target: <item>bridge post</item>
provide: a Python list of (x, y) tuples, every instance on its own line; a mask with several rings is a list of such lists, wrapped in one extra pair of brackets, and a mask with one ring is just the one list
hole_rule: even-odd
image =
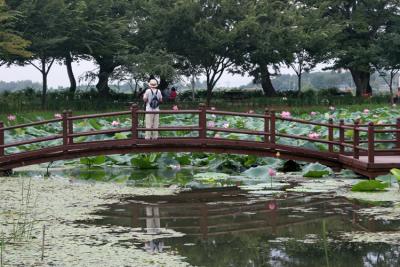
[(132, 104), (131, 107), (131, 122), (132, 120), (131, 127), (131, 139), (133, 140), (137, 140), (138, 138), (138, 130), (137, 132), (138, 126), (138, 112), (137, 114), (138, 109), (138, 105), (136, 104)]
[(354, 124), (354, 128), (353, 143), (353, 156), (355, 159), (359, 159), (359, 150), (358, 148), (360, 139), (359, 141), (359, 120), (356, 120)]
[(269, 123), (270, 125), (269, 118), (270, 120), (269, 116), (270, 118), (269, 110), (270, 109), (266, 108), (264, 114), (265, 118), (264, 116), (264, 131), (265, 135), (264, 136), (264, 141), (265, 143), (269, 143), (270, 131), (270, 127)]
[(374, 152), (375, 148), (374, 131), (374, 123), (372, 122), (371, 121), (368, 125), (368, 163), (374, 163)]
[(396, 123), (396, 127), (397, 131), (396, 134), (396, 148), (400, 148), (400, 118), (397, 118)]
[(199, 138), (205, 140), (206, 138), (207, 127), (206, 116), (206, 105), (202, 103), (200, 104), (199, 105), (199, 111), (200, 109), (199, 118), (199, 127), (200, 129), (199, 134)]
[[(0, 146), (3, 146), (5, 142), (4, 139), (4, 132), (3, 127), (4, 129), (4, 124), (1, 120), (0, 122)], [(0, 157), (4, 156), (4, 151), (5, 151), (4, 147), (0, 147)]]
[(67, 152), (68, 150), (68, 112), (66, 111), (64, 111), (62, 115), (62, 124), (63, 130), (62, 134), (63, 138), (63, 152)]
[(68, 135), (69, 135), (68, 139), (68, 143), (69, 145), (73, 144), (74, 140), (75, 139), (71, 136), (73, 133), (73, 120), (69, 118), (72, 117), (72, 111), (70, 110), (68, 110)]
[[(329, 119), (328, 134), (328, 141), (333, 142), (334, 136), (333, 119), (331, 118)], [(334, 148), (333, 143), (329, 143), (328, 148), (329, 146), (329, 152), (333, 153), (334, 152)]]
[(345, 140), (345, 136), (344, 121), (345, 120), (341, 119), (339, 125), (339, 134), (340, 150), (340, 154), (344, 154), (345, 152), (345, 145), (344, 147)]
[(270, 143), (274, 145), (276, 140), (276, 122), (276, 115), (274, 110), (271, 110), (270, 113)]

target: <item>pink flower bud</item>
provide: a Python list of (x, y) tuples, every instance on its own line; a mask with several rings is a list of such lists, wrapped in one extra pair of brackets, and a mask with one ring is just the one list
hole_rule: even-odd
[(177, 105), (175, 105), (171, 108), (175, 111), (178, 111), (179, 109)]
[(272, 177), (276, 176), (276, 170), (275, 170), (271, 168), (269, 168), (268, 171), (268, 175)]
[(54, 116), (54, 118), (59, 119), (63, 118), (61, 117), (63, 116), (59, 113), (55, 113)]
[(118, 121), (114, 121), (110, 124), (114, 127), (116, 127), (120, 125), (120, 122)]

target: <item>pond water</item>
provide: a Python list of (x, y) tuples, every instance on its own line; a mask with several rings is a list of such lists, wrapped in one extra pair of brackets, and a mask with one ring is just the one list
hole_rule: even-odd
[[(150, 170), (142, 171), (129, 168), (73, 168), (68, 170), (51, 170), (52, 175), (66, 176), (79, 182), (112, 181), (130, 186), (152, 186), (167, 187), (178, 184), (188, 189), (176, 195), (158, 196), (135, 196), (121, 199), (119, 203), (105, 206), (96, 213), (98, 219), (87, 221), (77, 221), (77, 226), (93, 225), (108, 226), (111, 233), (124, 231), (132, 237), (118, 244), (126, 248), (134, 247), (148, 252), (150, 257), (163, 253), (172, 253), (185, 257), (185, 261), (194, 266), (216, 267), (221, 266), (241, 267), (254, 266), (332, 266), (336, 267), (381, 266), (400, 266), (400, 244), (351, 242), (343, 238), (345, 233), (360, 232), (366, 235), (376, 235), (380, 233), (396, 233), (400, 228), (400, 220), (375, 220), (372, 216), (362, 215), (356, 211), (373, 205), (348, 200), (343, 197), (337, 197), (333, 190), (320, 193), (289, 192), (285, 189), (295, 187), (299, 181), (275, 176), (274, 181), (264, 181), (264, 188), (234, 175), (224, 178), (222, 183), (219, 179), (201, 179), (193, 181), (197, 174), (206, 172), (206, 169), (193, 168), (177, 170)], [(30, 171), (27, 175), (34, 175), (40, 172)]]
[[(380, 244), (364, 244), (341, 241), (338, 237), (342, 232), (363, 231), (367, 234), (382, 231), (393, 231), (399, 229), (400, 221), (376, 221), (370, 218), (357, 215), (356, 210), (364, 206), (350, 202), (344, 198), (336, 198), (329, 194), (315, 194), (293, 193), (272, 197), (255, 197), (236, 187), (228, 187), (219, 189), (198, 189), (173, 196), (155, 197), (151, 196), (128, 198), (115, 205), (107, 206), (105, 210), (98, 213), (103, 218), (85, 223), (90, 224), (131, 227), (132, 238), (123, 244), (139, 247), (151, 253), (173, 252), (185, 257), (190, 264), (197, 266), (326, 266), (400, 266), (400, 247), (396, 245)], [(163, 233), (170, 230), (184, 234), (178, 237), (170, 236), (163, 237)]]

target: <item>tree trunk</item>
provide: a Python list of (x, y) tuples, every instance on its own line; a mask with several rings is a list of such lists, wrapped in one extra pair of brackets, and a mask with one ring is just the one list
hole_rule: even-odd
[(191, 79), (192, 99), (193, 103), (195, 100), (195, 82), (196, 84), (195, 79), (195, 75), (192, 75)]
[(73, 99), (76, 91), (77, 86), (72, 67), (72, 62), (73, 60), (71, 54), (68, 52), (66, 55), (65, 59), (69, 81), (70, 81), (70, 87), (69, 91), (71, 99)]
[(96, 85), (96, 87), (98, 91), (100, 96), (104, 98), (110, 96), (110, 92), (111, 90), (108, 84), (109, 80), (110, 77), (115, 68), (115, 66), (106, 63), (101, 61), (96, 61), (99, 65), (98, 82)]
[(270, 74), (267, 65), (260, 65), (260, 69), (261, 83), (262, 88), (265, 96), (269, 97), (274, 96), (276, 95), (276, 91), (272, 83)]
[(42, 92), (41, 103), (42, 109), (45, 109), (46, 104), (47, 90), (47, 74), (48, 74), (46, 70), (46, 61), (43, 57), (43, 59), (41, 59), (41, 64), (42, 82)]
[(160, 77), (160, 80), (158, 88), (163, 94), (164, 96), (164, 91), (168, 88), (169, 84), (169, 83), (164, 77)]
[(302, 88), (302, 73), (298, 73), (300, 74), (297, 74), (298, 82), (298, 90), (297, 94), (300, 95)]
[(211, 106), (210, 105), (212, 94), (213, 87), (212, 84), (213, 83), (207, 82), (207, 87), (206, 102), (207, 107)]
[(372, 96), (372, 89), (370, 85), (370, 72), (362, 71), (351, 68), (350, 67), (350, 71), (354, 81), (356, 88), (356, 97), (360, 97), (367, 94)]

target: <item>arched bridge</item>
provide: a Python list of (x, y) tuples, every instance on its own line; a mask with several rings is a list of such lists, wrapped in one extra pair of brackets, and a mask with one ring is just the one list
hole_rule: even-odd
[[(309, 121), (279, 116), (274, 111), (266, 110), (264, 114), (230, 112), (208, 109), (204, 105), (200, 105), (198, 109), (190, 110), (166, 110), (150, 112), (139, 110), (137, 105), (132, 105), (129, 111), (77, 116), (72, 116), (72, 112), (64, 112), (60, 118), (17, 125), (6, 126), (0, 121), (0, 172), (7, 172), (15, 168), (23, 166), (54, 161), (97, 155), (158, 152), (204, 152), (238, 154), (250, 154), (265, 157), (274, 157), (311, 162), (316, 162), (338, 168), (347, 168), (371, 178), (387, 173), (391, 168), (400, 168), (400, 119), (394, 124), (361, 124), (357, 122), (351, 125), (345, 124), (343, 120), (336, 124), (331, 118), (327, 123)], [(192, 134), (181, 137), (163, 137), (153, 140), (147, 140), (143, 138), (143, 133), (152, 129), (142, 127), (138, 118), (146, 113), (158, 113), (162, 115), (177, 116), (181, 114), (190, 114), (196, 117), (196, 125), (174, 126), (161, 126), (155, 130), (161, 132), (186, 132)], [(62, 126), (59, 134), (27, 140), (5, 142), (5, 134), (9, 131), (17, 133), (18, 129), (30, 127), (44, 127), (57, 123)], [(76, 124), (81, 120), (96, 119), (120, 116), (129, 117), (130, 127), (113, 127), (109, 129), (104, 129), (88, 131), (80, 131)], [(217, 116), (231, 116), (258, 119), (262, 121), (263, 130), (241, 129), (226, 127), (217, 127), (210, 121)], [(277, 128), (280, 123), (286, 123), (290, 125), (301, 124), (328, 130), (327, 138), (312, 137), (304, 134), (289, 134)], [(231, 133), (255, 137), (250, 140), (225, 138), (216, 133)], [(34, 150), (21, 152), (14, 149), (33, 144), (43, 144)], [(320, 144), (318, 149), (308, 146), (298, 146), (298, 140), (308, 141), (314, 144)], [(105, 137), (95, 141), (82, 141), (82, 137), (99, 136)], [(124, 133), (124, 139), (111, 139), (117, 133)], [(393, 144), (388, 148), (382, 149), (381, 144)], [(52, 146), (45, 144), (57, 140)], [(351, 131), (351, 135), (344, 134)], [(383, 133), (385, 138), (381, 141)]]

